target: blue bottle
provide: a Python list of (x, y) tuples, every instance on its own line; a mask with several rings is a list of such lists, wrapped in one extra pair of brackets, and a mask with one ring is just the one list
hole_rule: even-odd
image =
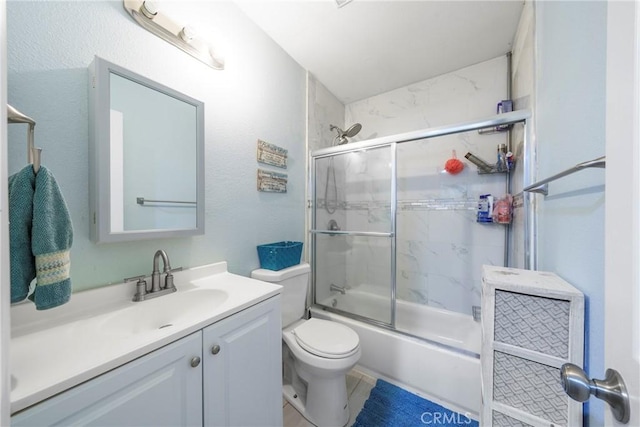
[(492, 217), (493, 205), (493, 196), (489, 194), (480, 195), (478, 204), (477, 217), (477, 222), (482, 223), (493, 223)]

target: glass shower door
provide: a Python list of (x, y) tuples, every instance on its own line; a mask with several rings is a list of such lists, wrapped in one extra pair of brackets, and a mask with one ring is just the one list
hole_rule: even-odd
[(312, 158), (314, 207), (312, 222), (312, 250), (314, 297), (315, 303), (328, 309), (345, 312), (376, 322), (394, 326), (395, 266), (395, 143), (387, 146), (354, 150)]

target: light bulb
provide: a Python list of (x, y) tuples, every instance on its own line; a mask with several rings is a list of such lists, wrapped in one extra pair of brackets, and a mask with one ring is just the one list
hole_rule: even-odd
[(194, 28), (189, 26), (184, 26), (186, 27), (183, 27), (179, 34), (182, 40), (188, 43), (189, 43), (196, 37), (197, 33)]
[(157, 14), (159, 10), (156, 3), (154, 1), (146, 0), (146, 2), (145, 0), (140, 8), (140, 11), (143, 15), (149, 19), (154, 19), (154, 18)]

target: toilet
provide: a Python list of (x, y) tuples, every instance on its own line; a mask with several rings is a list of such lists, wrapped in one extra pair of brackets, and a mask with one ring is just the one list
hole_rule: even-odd
[(339, 323), (313, 318), (304, 320), (310, 272), (310, 264), (305, 263), (277, 271), (262, 269), (254, 270), (251, 274), (251, 278), (282, 285), (283, 368), (283, 395), (306, 419), (318, 427), (331, 426), (345, 426), (349, 420), (349, 411), (346, 384), (346, 374), (355, 366), (361, 355), (358, 335), (355, 331)]

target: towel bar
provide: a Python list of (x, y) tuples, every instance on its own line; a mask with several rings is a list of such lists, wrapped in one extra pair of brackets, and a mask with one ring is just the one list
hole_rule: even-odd
[(27, 136), (27, 159), (28, 163), (32, 164), (35, 172), (37, 173), (40, 167), (41, 161), (41, 153), (42, 149), (34, 147), (34, 131), (36, 123), (33, 119), (25, 115), (7, 103), (7, 119), (9, 124), (21, 123), (25, 123), (29, 125)]
[(605, 168), (606, 164), (606, 157), (603, 156), (598, 158), (580, 163), (571, 168), (545, 179), (539, 181), (524, 188), (522, 191), (539, 193), (544, 195), (548, 195), (548, 183), (587, 168)]
[(136, 200), (137, 204), (143, 205), (146, 203), (167, 203), (186, 204), (195, 205), (198, 203), (191, 201), (182, 201), (160, 200), (154, 200), (146, 199), (143, 197), (137, 197)]

